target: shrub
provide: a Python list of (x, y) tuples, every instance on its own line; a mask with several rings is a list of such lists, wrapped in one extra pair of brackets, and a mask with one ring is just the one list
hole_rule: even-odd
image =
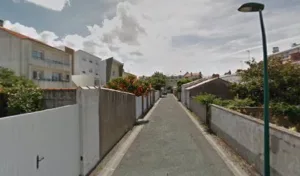
[(211, 104), (218, 98), (214, 95), (205, 93), (196, 97), (196, 101), (197, 101), (202, 104), (207, 105)]
[(238, 99), (237, 97), (232, 100), (224, 100), (214, 95), (210, 94), (203, 94), (198, 96), (197, 95), (196, 100), (199, 102), (206, 105), (213, 104), (214, 104), (225, 107), (231, 109), (235, 109), (243, 107), (251, 106), (254, 105), (255, 102), (252, 100), (248, 98), (244, 99)]
[(300, 109), (299, 107), (295, 105), (291, 105), (287, 103), (281, 102), (279, 103), (273, 103), (271, 104), (272, 112), (275, 115), (283, 117), (283, 116), (287, 116), (289, 121), (290, 122), (295, 125), (300, 124)]
[(7, 98), (7, 115), (13, 115), (37, 111), (42, 109), (42, 106), (41, 101), (43, 97), (42, 98), (42, 93), (41, 89), (36, 86), (32, 81), (25, 78), (24, 77), (16, 76), (13, 71), (10, 70), (5, 68), (0, 68), (0, 91), (5, 94), (6, 94)]

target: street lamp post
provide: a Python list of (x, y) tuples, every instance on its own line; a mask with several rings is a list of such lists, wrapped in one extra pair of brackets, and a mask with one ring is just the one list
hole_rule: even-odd
[(256, 3), (246, 3), (241, 6), (238, 10), (238, 11), (243, 12), (259, 12), (260, 23), (261, 27), (262, 36), (263, 52), (263, 59), (264, 65), (263, 69), (264, 81), (264, 176), (270, 176), (270, 163), (269, 142), (269, 92), (268, 75), (268, 71), (267, 48), (266, 37), (264, 25), (262, 12), (264, 9), (264, 4)]

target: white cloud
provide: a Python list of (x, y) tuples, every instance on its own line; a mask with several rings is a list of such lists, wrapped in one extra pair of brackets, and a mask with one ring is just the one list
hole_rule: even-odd
[(70, 5), (70, 0), (25, 0), (25, 1), (36, 4), (37, 5), (42, 6), (42, 7), (57, 11), (60, 11), (67, 5), (71, 6)]
[[(55, 34), (47, 31), (39, 33), (33, 28), (26, 27), (16, 23), (7, 25), (17, 30), (34, 37), (42, 39), (44, 41), (53, 45), (59, 45), (63, 44), (78, 49), (83, 49), (101, 57), (108, 57), (113, 56), (121, 61), (125, 62), (125, 69), (130, 69), (134, 73), (147, 75), (159, 70), (169, 74), (190, 71), (198, 72), (201, 71), (205, 74), (219, 73), (222, 74), (230, 69), (233, 70), (241, 67), (241, 61), (249, 59), (246, 50), (251, 50), (251, 57), (261, 58), (261, 36), (258, 15), (253, 13), (243, 14), (236, 11), (237, 7), (240, 3), (239, 0), (188, 0), (184, 1), (180, 0), (133, 0), (128, 0), (123, 2), (119, 2), (116, 8), (116, 15), (111, 19), (105, 19), (101, 25), (94, 24), (87, 27), (90, 35), (82, 36), (78, 34), (68, 35), (62, 38), (58, 38)], [(266, 8), (264, 12), (269, 48), (269, 52), (271, 52), (271, 47), (276, 46), (287, 49), (292, 42), (300, 42), (300, 19), (294, 17), (300, 16), (300, 4), (291, 4), (285, 8), (290, 10), (282, 10), (282, 7), (274, 7), (282, 0), (265, 0)]]

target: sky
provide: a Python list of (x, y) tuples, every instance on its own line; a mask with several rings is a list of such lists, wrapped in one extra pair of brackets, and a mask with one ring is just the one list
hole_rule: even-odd
[[(65, 46), (71, 47), (76, 50), (81, 49), (105, 59), (112, 56), (116, 59), (124, 63), (125, 70), (138, 75), (150, 75), (157, 70), (168, 75), (176, 75), (188, 72), (201, 72), (205, 75), (216, 73), (221, 75), (230, 70), (234, 70), (247, 67), (243, 62), (253, 57), (260, 61), (262, 57), (261, 38), (261, 32), (258, 13), (242, 13), (237, 11), (238, 6), (248, 1), (240, 0), (107, 0), (1, 0), (0, 11), (0, 19), (5, 21), (4, 26), (10, 29), (40, 40), (52, 46), (58, 47)], [(300, 43), (300, 0), (256, 0), (265, 4), (265, 8), (263, 12), (268, 44), (268, 52), (272, 53), (272, 47), (277, 46), (282, 50), (289, 49), (292, 43)]]

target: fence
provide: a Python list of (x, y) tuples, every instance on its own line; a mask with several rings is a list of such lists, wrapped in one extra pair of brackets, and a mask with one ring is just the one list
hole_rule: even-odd
[[(264, 140), (263, 138), (264, 134), (263, 121), (259, 119), (236, 112), (216, 105), (212, 105), (207, 109), (201, 105), (194, 101), (191, 101), (191, 110), (201, 117), (200, 120), (206, 121), (213, 132), (221, 138), (249, 163), (254, 165), (259, 173), (263, 174), (263, 152)], [(272, 124), (270, 126), (270, 143), (271, 165), (271, 176), (282, 176), (286, 175), (293, 176), (300, 176), (300, 134), (295, 132), (290, 131), (282, 127), (278, 127)], [(201, 118), (206, 115), (206, 119)]]
[(160, 98), (160, 91), (155, 91), (155, 102), (159, 100), (158, 99)]
[(207, 114), (208, 116), (207, 110), (207, 106), (202, 104), (198, 102), (197, 102), (195, 98), (191, 98), (190, 101), (190, 110), (196, 114), (200, 119), (202, 122), (206, 123), (208, 122), (208, 118)]
[[(75, 97), (78, 104), (49, 109), (42, 111), (15, 116), (11, 116), (0, 119), (0, 138), (1, 142), (0, 147), (0, 164), (1, 166), (0, 175), (31, 176), (43, 176), (62, 175), (66, 176), (83, 175), (88, 175), (97, 164), (111, 149), (122, 137), (135, 124), (137, 115), (142, 116), (143, 110), (148, 111), (151, 106), (147, 104), (151, 97), (136, 97), (132, 94), (113, 90), (93, 88), (78, 88)], [(142, 102), (143, 98), (145, 102), (144, 107)]]
[(8, 117), (0, 119), (0, 138), (1, 142), (0, 147), (0, 167), (1, 165), (0, 176), (51, 176), (55, 175), (74, 176), (80, 174), (79, 129), (79, 116), (78, 105), (72, 105), (54, 109)]
[(100, 89), (100, 102), (106, 102), (104, 103), (100, 103), (100, 110), (99, 114), (100, 118), (100, 156), (106, 155), (113, 146), (121, 139), (124, 134), (132, 128), (135, 123), (136, 119), (135, 104), (135, 95), (118, 91), (106, 89)]
[(77, 91), (77, 101), (79, 105), (80, 113), (80, 130), (81, 148), (82, 164), (82, 168), (81, 173), (86, 176), (97, 164), (100, 160), (101, 156), (100, 155), (100, 135), (99, 130), (100, 132), (99, 123), (100, 123), (99, 118), (99, 89), (95, 89), (79, 88)]
[(63, 106), (76, 104), (76, 89), (43, 89), (43, 109), (49, 109)]
[(148, 103), (147, 96), (143, 96), (143, 113), (146, 113), (148, 108), (148, 104), (147, 106)]
[(141, 96), (137, 97), (136, 98), (136, 119), (140, 118), (141, 117), (143, 113), (142, 100), (143, 97)]

